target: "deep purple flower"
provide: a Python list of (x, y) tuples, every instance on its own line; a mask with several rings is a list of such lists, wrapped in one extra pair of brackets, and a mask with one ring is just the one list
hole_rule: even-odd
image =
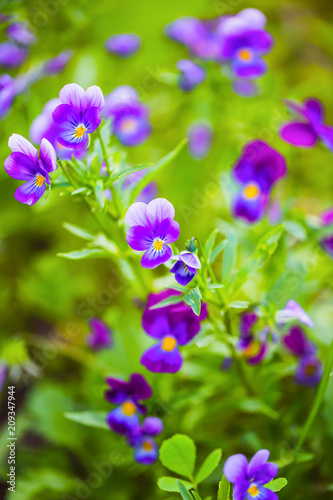
[(249, 364), (254, 365), (259, 363), (266, 357), (268, 350), (268, 345), (267, 338), (269, 330), (267, 326), (259, 335), (260, 336), (254, 334), (253, 329), (258, 320), (258, 317), (256, 313), (252, 311), (245, 311), (240, 318), (240, 338), (236, 345), (236, 349), (244, 356)]
[(106, 381), (110, 388), (105, 393), (105, 397), (107, 401), (117, 406), (117, 408), (111, 411), (107, 416), (107, 423), (113, 431), (122, 434), (129, 435), (139, 427), (139, 418), (137, 412), (142, 414), (146, 413), (146, 407), (139, 402), (147, 399), (152, 396), (152, 389), (144, 377), (139, 374), (135, 373), (131, 375), (129, 382), (114, 378), (108, 377)]
[(57, 56), (48, 60), (44, 65), (43, 70), (43, 72), (49, 75), (57, 75), (63, 72), (73, 55), (73, 51), (71, 50), (64, 50)]
[(98, 351), (105, 348), (109, 348), (113, 344), (112, 331), (104, 321), (97, 317), (89, 318), (89, 323), (91, 330), (89, 334), (87, 335), (86, 340), (87, 345), (94, 351)]
[(0, 43), (0, 66), (7, 68), (15, 68), (21, 66), (25, 61), (28, 55), (28, 50), (25, 48), (18, 45), (13, 42), (9, 41), (4, 41), (6, 42)]
[(308, 340), (304, 331), (299, 325), (294, 325), (288, 329), (288, 333), (282, 337), (282, 342), (285, 348), (296, 357), (302, 357), (316, 353), (316, 346)]
[(52, 144), (56, 151), (57, 155), (60, 159), (71, 159), (73, 155), (76, 159), (82, 159), (87, 154), (87, 150), (85, 146), (83, 146), (79, 149), (74, 150), (66, 147), (59, 143), (57, 139), (61, 131), (60, 126), (54, 122), (52, 114), (53, 112), (61, 103), (60, 99), (54, 98), (47, 102), (40, 115), (37, 116), (31, 125), (29, 135), (32, 142), (39, 145), (43, 138), (47, 139)]
[(0, 76), (0, 120), (7, 114), (11, 107), (16, 93), (15, 86), (15, 81), (10, 75), (4, 74)]
[(209, 152), (211, 148), (213, 137), (213, 131), (212, 127), (206, 124), (202, 123), (191, 124), (187, 132), (188, 140), (188, 147), (190, 155), (195, 159), (200, 160), (206, 157)]
[[(142, 202), (147, 204), (151, 201), (157, 196), (158, 192), (157, 185), (155, 181), (153, 181), (143, 188), (143, 189), (139, 194), (135, 200), (137, 202)], [(143, 169), (126, 176), (124, 181), (122, 184), (122, 190), (126, 190), (128, 188), (137, 184), (137, 182), (141, 180), (145, 175), (145, 170)]]
[(177, 255), (170, 258), (177, 261), (171, 269), (170, 272), (175, 274), (175, 279), (180, 285), (185, 286), (192, 280), (197, 273), (197, 269), (201, 269), (201, 264), (199, 259), (196, 254), (189, 251), (184, 251)]
[(322, 104), (318, 99), (310, 98), (304, 101), (303, 105), (300, 105), (293, 101), (285, 100), (286, 106), (293, 112), (300, 117), (300, 119), (286, 124), (280, 129), (280, 135), (283, 140), (297, 147), (311, 148), (316, 144), (318, 140), (322, 141), (326, 147), (333, 151), (333, 127), (324, 124), (324, 109)]
[(323, 371), (323, 367), (321, 361), (314, 355), (309, 354), (301, 357), (299, 361), (295, 376), (295, 381), (299, 384), (309, 386), (317, 385), (320, 381), (322, 376)]
[(304, 310), (297, 302), (293, 300), (289, 300), (283, 310), (277, 311), (275, 318), (276, 322), (281, 327), (287, 323), (297, 321), (309, 327), (309, 328), (313, 328), (314, 324), (312, 320)]
[(30, 30), (24, 23), (20, 22), (14, 22), (7, 27), (6, 33), (9, 38), (15, 42), (25, 47), (29, 46), (37, 41), (37, 39)]
[(323, 227), (327, 227), (332, 226), (332, 229), (331, 234), (329, 234), (325, 236), (321, 239), (320, 243), (323, 249), (327, 252), (329, 256), (333, 259), (333, 207), (332, 207), (321, 214), (321, 218), (320, 216), (321, 222)]
[(158, 198), (147, 204), (140, 202), (136, 202), (130, 206), (125, 215), (125, 221), (130, 227), (127, 233), (126, 240), (131, 248), (138, 251), (145, 251), (142, 257), (141, 262), (142, 267), (149, 268), (154, 268), (170, 259), (172, 251), (168, 244), (175, 242), (179, 236), (179, 224), (174, 220), (175, 212), (173, 205), (167, 200), (162, 198)]
[(139, 101), (139, 96), (135, 89), (127, 85), (123, 85), (118, 87), (105, 97), (105, 106), (103, 110), (103, 116), (107, 119), (111, 118), (112, 122), (111, 129), (121, 143), (126, 146), (136, 146), (143, 143), (147, 139), (151, 133), (151, 125), (149, 121), (149, 116), (150, 112), (149, 107)]
[(286, 174), (286, 163), (284, 158), (278, 151), (274, 149), (265, 142), (261, 140), (255, 140), (246, 144), (242, 155), (233, 168), (232, 174), (235, 179), (242, 187), (236, 196), (233, 205), (233, 212), (235, 217), (242, 218), (251, 223), (255, 222), (262, 218), (269, 199), (269, 195), (275, 183)]
[(19, 134), (12, 134), (8, 142), (9, 147), (12, 151), (5, 161), (4, 166), (7, 173), (15, 179), (27, 181), (15, 191), (15, 198), (19, 201), (31, 205), (35, 203), (45, 193), (45, 183), (50, 184), (49, 174), (57, 168), (57, 159), (55, 150), (48, 140), (43, 139), (40, 146), (40, 150), (39, 159), (37, 149), (27, 140)]
[(163, 423), (158, 417), (147, 417), (143, 422), (141, 426), (134, 431), (128, 440), (130, 446), (134, 448), (134, 459), (139, 463), (146, 465), (150, 465), (156, 461), (158, 457), (158, 447), (153, 437), (159, 435), (163, 429)]
[(184, 91), (188, 92), (194, 90), (198, 85), (204, 81), (206, 77), (206, 73), (205, 69), (188, 59), (184, 59), (179, 61), (178, 61), (176, 65), (180, 72), (179, 81), (179, 87)]
[(53, 112), (53, 119), (60, 128), (60, 132), (57, 139), (60, 144), (71, 149), (78, 149), (84, 147), (88, 144), (88, 134), (94, 132), (101, 122), (100, 112), (104, 104), (104, 98), (101, 89), (96, 86), (89, 87), (86, 92), (78, 85), (73, 83), (64, 86), (60, 91), (59, 96), (61, 103)]
[(278, 470), (278, 465), (268, 461), (270, 453), (268, 450), (262, 449), (255, 454), (249, 463), (243, 454), (239, 454), (233, 455), (226, 460), (223, 471), (226, 479), (234, 485), (233, 490), (233, 496), (234, 500), (278, 500), (278, 495), (264, 486), (276, 477)]
[(105, 43), (105, 47), (108, 52), (112, 54), (116, 55), (122, 58), (127, 58), (135, 54), (139, 49), (141, 45), (141, 40), (139, 36), (135, 34), (120, 34), (116, 35), (113, 35), (108, 38)]

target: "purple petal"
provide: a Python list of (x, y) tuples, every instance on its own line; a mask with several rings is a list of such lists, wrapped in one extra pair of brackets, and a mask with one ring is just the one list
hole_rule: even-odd
[(88, 108), (91, 107), (95, 107), (99, 109), (100, 110), (102, 109), (105, 103), (103, 94), (99, 86), (94, 85), (94, 86), (89, 87), (86, 92), (86, 105)]
[(314, 323), (308, 315), (304, 310), (297, 302), (293, 300), (289, 300), (283, 310), (276, 312), (276, 320), (277, 324), (282, 325), (288, 322), (297, 320), (310, 328), (314, 328)]
[(192, 17), (183, 17), (174, 21), (166, 26), (165, 31), (166, 35), (177, 42), (181, 43), (185, 45), (190, 46), (195, 43), (201, 40), (205, 35), (205, 31), (204, 27), (202, 23), (199, 19)]
[(139, 96), (136, 90), (132, 87), (128, 85), (121, 85), (113, 90), (111, 93), (105, 96), (105, 103), (102, 114), (105, 118), (109, 118), (119, 111), (126, 109), (126, 106), (132, 105), (139, 102)]
[(257, 321), (258, 321), (258, 317), (256, 313), (253, 311), (248, 311), (250, 312), (245, 312), (241, 314), (240, 321), (240, 333), (242, 337), (247, 337), (251, 335), (252, 328)]
[(235, 454), (228, 458), (225, 463), (223, 470), (223, 472), (227, 480), (232, 483), (236, 483), (245, 479), (246, 479), (247, 470), (248, 464), (246, 457), (242, 454)]
[(237, 17), (246, 20), (248, 26), (251, 26), (253, 29), (260, 30), (264, 29), (266, 25), (267, 20), (265, 15), (259, 10), (254, 8), (247, 8), (240, 11), (237, 15)]
[(124, 414), (122, 407), (120, 406), (110, 412), (107, 416), (106, 421), (108, 425), (114, 432), (125, 435), (129, 434), (139, 426), (139, 418), (136, 412), (130, 416)]
[(333, 236), (328, 236), (323, 238), (322, 238), (320, 242), (321, 246), (326, 253), (333, 259)]
[(40, 151), (40, 157), (47, 172), (51, 172), (57, 169), (57, 158), (56, 153), (53, 147), (47, 139), (43, 138), (41, 142)]
[(267, 463), (268, 460), (270, 455), (270, 451), (266, 449), (262, 449), (255, 453), (255, 454), (250, 461), (248, 467), (247, 472), (249, 477), (252, 479), (255, 472), (257, 468)]
[(320, 124), (323, 121), (324, 117), (324, 109), (322, 104), (319, 100), (315, 99), (308, 99), (304, 102), (305, 108), (305, 110), (310, 122), (316, 125)]
[(299, 384), (307, 386), (311, 386), (318, 385), (321, 379), (323, 371), (323, 367), (321, 361), (315, 356), (310, 354), (301, 357), (299, 362), (295, 376), (295, 381)]
[(21, 202), (26, 204), (31, 205), (35, 204), (44, 193), (46, 188), (45, 187), (45, 182), (40, 186), (36, 186), (34, 178), (32, 181), (28, 181), (18, 188), (15, 192), (15, 199)]
[(6, 32), (8, 37), (17, 43), (24, 46), (28, 46), (34, 43), (37, 39), (30, 30), (24, 23), (20, 22), (15, 22), (8, 26)]
[(176, 338), (178, 345), (185, 345), (189, 343), (195, 336), (198, 332), (200, 330), (196, 331), (188, 329), (188, 324), (186, 320), (181, 320), (183, 321), (178, 322), (172, 329), (171, 331), (173, 336)]
[(330, 208), (321, 213), (320, 218), (320, 220), (323, 226), (325, 227), (333, 224), (333, 207)]
[(131, 56), (136, 53), (139, 49), (141, 44), (141, 40), (139, 36), (135, 34), (120, 34), (118, 35), (114, 35), (110, 37), (106, 40), (105, 45), (106, 49), (112, 54), (114, 54), (120, 57), (126, 58)]
[(301, 357), (307, 354), (311, 354), (316, 351), (315, 346), (310, 342), (308, 340), (303, 329), (299, 326), (295, 325), (290, 328), (287, 335), (283, 336), (282, 341), (284, 345), (293, 355)]
[(239, 78), (245, 78), (252, 79), (259, 78), (267, 72), (268, 68), (267, 64), (262, 58), (253, 56), (251, 60), (245, 61), (238, 57), (233, 58), (231, 65), (231, 69), (235, 76)]
[(146, 417), (142, 423), (141, 429), (143, 434), (152, 436), (156, 436), (162, 433), (163, 429), (163, 423), (161, 419), (157, 417)]
[(200, 269), (201, 267), (201, 263), (197, 255), (191, 252), (187, 251), (183, 251), (180, 255), (180, 258), (186, 265), (191, 267), (195, 269)]
[(162, 242), (168, 243), (172, 243), (176, 241), (178, 239), (179, 235), (179, 224), (175, 221), (169, 218), (167, 218), (162, 221), (157, 227), (155, 231), (155, 236), (164, 241)]
[(149, 437), (143, 437), (143, 438), (139, 446), (135, 449), (134, 456), (135, 461), (143, 465), (151, 465), (157, 460), (159, 453), (157, 445), (153, 439)]
[(90, 334), (86, 338), (86, 343), (90, 346), (92, 350), (97, 351), (102, 350), (100, 349), (108, 348), (112, 345), (113, 341), (112, 337), (112, 333), (110, 329), (106, 324), (106, 323), (99, 318), (94, 317), (89, 320), (91, 330)]
[(127, 232), (126, 239), (127, 242), (132, 249), (139, 251), (146, 250), (150, 248), (152, 244), (154, 239), (154, 235), (151, 228), (147, 227), (139, 226), (131, 226)]
[(250, 482), (246, 480), (241, 480), (237, 482), (236, 482), (233, 487), (233, 500), (244, 500), (248, 499), (248, 495), (247, 491), (250, 485)]
[(263, 217), (265, 209), (267, 205), (268, 201), (267, 195), (259, 193), (255, 198), (249, 198), (245, 195), (244, 191), (240, 191), (236, 196), (233, 202), (233, 215), (236, 217), (241, 218), (250, 223), (255, 223)]
[(135, 115), (132, 115), (126, 112), (123, 116), (119, 116), (113, 123), (113, 131), (116, 136), (121, 143), (126, 146), (133, 147), (141, 144), (148, 138), (151, 133), (152, 129), (151, 125), (149, 121), (146, 117), (142, 118)]
[(7, 42), (0, 43), (0, 66), (7, 68), (13, 68), (21, 66), (27, 58), (29, 53), (27, 49), (19, 46), (15, 43), (10, 41), (5, 41)]
[(247, 359), (248, 364), (253, 365), (255, 365), (261, 362), (265, 357), (268, 351), (268, 344), (265, 342), (263, 342), (259, 344), (259, 350), (256, 355), (252, 356)]
[(86, 97), (85, 93), (82, 87), (75, 83), (71, 83), (73, 84), (68, 84), (64, 86), (61, 90), (59, 94), (60, 99), (63, 104), (67, 104), (76, 108), (79, 110), (81, 109), (85, 109)]
[(163, 198), (158, 198), (153, 200), (148, 204), (147, 209), (147, 216), (152, 226), (155, 227), (161, 223), (165, 219), (174, 219), (175, 215), (175, 210), (172, 204), (167, 200)]
[(10, 137), (8, 141), (8, 145), (10, 149), (11, 149), (13, 153), (15, 152), (22, 153), (25, 155), (29, 156), (32, 160), (37, 161), (38, 157), (38, 152), (36, 148), (26, 139), (22, 136), (14, 133)]
[(243, 97), (252, 97), (258, 94), (259, 93), (259, 89), (258, 87), (253, 81), (245, 79), (234, 79), (232, 87), (234, 92), (239, 95)]
[(164, 244), (162, 249), (158, 251), (151, 245), (150, 249), (146, 250), (142, 257), (141, 262), (142, 267), (149, 269), (155, 268), (169, 260), (172, 254), (172, 250), (168, 245)]
[(252, 475), (249, 475), (254, 482), (259, 485), (262, 486), (274, 479), (277, 474), (278, 470), (278, 466), (276, 464), (268, 462), (268, 463), (262, 465), (252, 469)]
[(213, 128), (203, 123), (199, 123), (191, 126), (188, 130), (187, 134), (189, 142), (188, 141), (188, 146), (190, 154), (194, 159), (202, 159), (207, 156), (211, 148), (212, 141), (213, 137)]
[(88, 133), (93, 133), (100, 124), (101, 122), (100, 109), (97, 107), (91, 107), (83, 114), (82, 119), (82, 121), (86, 128)]
[(144, 366), (150, 371), (154, 372), (163, 373), (173, 373), (178, 372), (181, 368), (183, 360), (181, 355), (177, 347), (170, 351), (163, 350), (162, 343), (160, 343), (154, 346), (153, 346), (146, 351), (141, 358), (140, 362)]
[(161, 339), (171, 334), (170, 324), (167, 316), (163, 314), (159, 314), (154, 318), (152, 322), (148, 323), (147, 324), (143, 322), (143, 327), (147, 334), (152, 337), (157, 339)]
[(300, 147), (313, 147), (316, 142), (318, 137), (311, 126), (307, 124), (299, 122), (292, 122), (283, 126), (280, 130), (280, 135), (283, 140), (295, 146)]
[(148, 218), (147, 213), (147, 205), (142, 202), (134, 202), (128, 209), (125, 215), (125, 222), (130, 226), (141, 226), (151, 228), (151, 225)]
[(188, 267), (181, 261), (179, 261), (175, 263), (175, 264), (170, 270), (170, 272), (175, 274), (175, 278), (178, 283), (182, 286), (186, 286), (194, 277), (196, 274), (196, 269)]
[(259, 493), (257, 497), (258, 500), (278, 500), (278, 497), (276, 493), (264, 487), (258, 487)]
[(152, 395), (152, 390), (150, 386), (143, 375), (137, 373), (133, 373), (130, 378), (129, 384), (130, 390), (132, 395), (135, 400), (145, 400), (151, 397)]
[(318, 129), (318, 133), (320, 137), (320, 138), (326, 147), (332, 151), (333, 151), (333, 127), (325, 125), (323, 125)]
[(9, 155), (6, 159), (4, 163), (4, 167), (8, 175), (15, 179), (24, 180), (31, 180), (32, 177), (35, 178), (37, 171), (37, 166), (35, 161), (25, 154), (16, 152)]
[(57, 56), (48, 60), (45, 64), (43, 70), (46, 74), (51, 75), (56, 75), (61, 73), (66, 67), (73, 55), (73, 51), (71, 50), (64, 50)]
[(180, 70), (181, 74), (179, 80), (179, 85), (182, 90), (187, 91), (191, 91), (206, 79), (206, 73), (205, 69), (190, 60), (183, 59), (177, 62), (176, 66)]

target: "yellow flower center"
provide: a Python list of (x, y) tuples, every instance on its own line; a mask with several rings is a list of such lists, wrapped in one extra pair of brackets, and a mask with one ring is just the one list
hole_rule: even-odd
[(127, 416), (131, 416), (136, 412), (136, 408), (134, 404), (132, 402), (128, 401), (122, 405), (122, 409), (123, 413)]
[(258, 343), (254, 342), (251, 342), (243, 351), (242, 353), (244, 357), (248, 358), (253, 356), (258, 353)]
[(87, 128), (83, 126), (85, 125), (80, 124), (79, 127), (78, 125), (75, 131), (75, 135), (74, 133), (75, 138), (81, 138), (83, 136), (87, 129)]
[(254, 496), (258, 495), (259, 491), (256, 485), (253, 485), (247, 490), (250, 495), (254, 497)]
[(155, 239), (153, 243), (154, 249), (157, 251), (161, 251), (163, 247), (163, 240), (157, 239)]
[(121, 124), (121, 128), (123, 132), (134, 132), (136, 128), (136, 122), (134, 119), (130, 118), (127, 118), (123, 120)]
[(148, 441), (144, 441), (142, 445), (142, 448), (146, 451), (151, 451), (153, 449), (153, 445)]
[(177, 344), (177, 342), (175, 338), (171, 337), (165, 337), (163, 340), (162, 345), (162, 349), (165, 351), (172, 352), (176, 346)]
[(39, 187), (41, 187), (43, 184), (45, 180), (45, 177), (39, 174), (36, 177), (35, 181), (35, 185)]
[(259, 193), (260, 191), (258, 187), (254, 184), (249, 184), (244, 190), (244, 194), (247, 198), (251, 199), (256, 197)]
[(252, 56), (252, 54), (249, 50), (245, 49), (241, 49), (238, 54), (239, 58), (245, 61), (247, 61), (251, 60)]

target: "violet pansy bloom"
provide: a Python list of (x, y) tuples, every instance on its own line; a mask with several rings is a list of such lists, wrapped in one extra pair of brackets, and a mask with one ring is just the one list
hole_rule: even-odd
[(129, 147), (140, 145), (150, 136), (152, 128), (149, 119), (150, 111), (147, 105), (139, 101), (139, 96), (135, 89), (127, 85), (123, 85), (118, 87), (105, 97), (105, 106), (103, 110), (103, 116), (107, 119), (112, 119), (111, 130), (122, 144)]
[(286, 106), (293, 112), (301, 118), (281, 126), (280, 135), (283, 140), (297, 147), (310, 148), (314, 146), (320, 139), (326, 147), (333, 151), (333, 127), (329, 126), (324, 123), (324, 109), (322, 104), (319, 100), (312, 98), (305, 100), (303, 104), (301, 105), (289, 100), (285, 100)]
[(242, 313), (240, 320), (240, 338), (236, 345), (236, 349), (242, 354), (247, 361), (248, 364), (253, 365), (260, 363), (265, 357), (268, 351), (268, 344), (267, 340), (268, 330), (267, 326), (258, 337), (258, 336), (254, 334), (253, 329), (258, 320), (258, 316), (255, 312), (251, 311)]
[(43, 70), (44, 73), (48, 75), (57, 75), (61, 73), (66, 67), (73, 55), (73, 51), (71, 50), (64, 50), (57, 56), (48, 60), (44, 65)]
[(106, 382), (110, 387), (105, 393), (106, 400), (112, 404), (117, 405), (117, 408), (111, 411), (107, 416), (107, 423), (114, 432), (130, 436), (139, 426), (139, 418), (137, 413), (146, 414), (146, 408), (140, 401), (145, 400), (152, 396), (152, 389), (144, 377), (139, 374), (135, 373), (131, 375), (129, 382), (110, 377), (106, 378)]
[(179, 236), (179, 224), (174, 220), (175, 212), (173, 205), (167, 200), (160, 198), (151, 201), (148, 205), (141, 202), (136, 202), (130, 206), (125, 215), (125, 221), (130, 227), (127, 233), (126, 240), (131, 248), (138, 251), (145, 251), (142, 257), (141, 262), (142, 267), (149, 268), (154, 268), (170, 259), (172, 251), (168, 244), (175, 242)]
[(197, 269), (201, 269), (201, 264), (199, 259), (196, 254), (186, 250), (177, 255), (170, 258), (177, 261), (171, 269), (170, 272), (175, 274), (175, 279), (180, 285), (185, 286), (192, 280), (197, 273)]
[(39, 158), (37, 149), (27, 140), (19, 134), (13, 134), (9, 139), (8, 144), (12, 152), (5, 161), (4, 166), (7, 173), (15, 179), (27, 181), (15, 191), (15, 198), (19, 201), (29, 205), (34, 205), (45, 192), (45, 183), (50, 184), (49, 174), (53, 172), (57, 167), (57, 159), (55, 150), (48, 140), (44, 139), (41, 141)]
[(285, 159), (278, 151), (274, 149), (265, 142), (261, 140), (254, 140), (246, 145), (242, 155), (233, 168), (232, 173), (235, 180), (241, 185), (241, 189), (236, 196), (233, 203), (233, 212), (235, 217), (244, 218), (248, 223), (253, 223), (261, 219), (268, 204), (270, 192), (277, 181), (285, 176), (287, 169)]
[(275, 319), (277, 324), (281, 327), (287, 323), (297, 321), (309, 327), (309, 328), (313, 328), (314, 324), (312, 320), (304, 310), (297, 302), (293, 300), (289, 300), (284, 308), (276, 313)]
[(323, 367), (321, 362), (316, 355), (308, 355), (302, 356), (299, 360), (295, 375), (295, 380), (297, 384), (308, 386), (312, 386), (316, 385), (320, 382), (322, 375), (323, 371)]
[(282, 337), (282, 342), (285, 348), (292, 354), (297, 357), (301, 357), (313, 354), (316, 352), (316, 346), (308, 340), (304, 331), (301, 326), (295, 325), (290, 327), (287, 334)]
[(105, 47), (108, 52), (122, 58), (127, 58), (135, 54), (139, 49), (141, 45), (141, 40), (139, 36), (135, 34), (120, 34), (116, 35), (113, 35), (108, 38), (105, 43)]
[(71, 149), (77, 149), (88, 146), (88, 134), (94, 132), (101, 122), (100, 112), (104, 104), (104, 98), (101, 89), (96, 86), (89, 87), (86, 92), (78, 85), (74, 83), (63, 86), (59, 94), (59, 98), (62, 103), (52, 112), (53, 119), (60, 129), (57, 139), (60, 144)]
[(150, 465), (156, 461), (158, 457), (158, 447), (153, 437), (159, 435), (163, 430), (163, 423), (158, 417), (146, 417), (141, 426), (135, 429), (128, 439), (129, 445), (134, 448), (134, 457), (135, 461), (144, 465)]
[(22, 47), (11, 41), (6, 41), (0, 44), (0, 66), (7, 68), (15, 68), (21, 66), (25, 61), (28, 56), (28, 50), (24, 47)]
[(7, 114), (11, 107), (16, 94), (15, 85), (15, 81), (10, 75), (4, 74), (0, 76), (0, 120)]
[(6, 33), (9, 38), (20, 45), (27, 47), (36, 42), (37, 39), (30, 30), (24, 23), (20, 22), (14, 22), (7, 27)]
[(98, 351), (102, 349), (109, 348), (113, 344), (112, 331), (104, 321), (97, 317), (89, 318), (89, 323), (91, 330), (89, 334), (87, 335), (86, 340), (87, 345), (94, 351)]
[(209, 152), (211, 148), (213, 137), (213, 131), (212, 127), (203, 123), (195, 123), (189, 127), (187, 132), (188, 140), (188, 147), (191, 157), (195, 159), (200, 160), (206, 157)]
[(243, 454), (239, 454), (233, 455), (226, 460), (223, 470), (224, 475), (229, 482), (233, 483), (233, 496), (234, 500), (278, 500), (277, 494), (265, 487), (276, 475), (278, 471), (278, 465), (268, 461), (270, 453), (268, 450), (262, 449), (255, 454), (249, 463)]
[(331, 227), (331, 233), (324, 236), (320, 241), (320, 243), (325, 252), (333, 259), (333, 207), (332, 207), (321, 214), (321, 223), (323, 227)]
[(193, 62), (184, 58), (183, 60), (178, 61), (176, 65), (180, 72), (179, 81), (179, 86), (183, 91), (188, 92), (192, 91), (201, 83), (205, 80), (206, 76), (206, 72), (204, 68)]

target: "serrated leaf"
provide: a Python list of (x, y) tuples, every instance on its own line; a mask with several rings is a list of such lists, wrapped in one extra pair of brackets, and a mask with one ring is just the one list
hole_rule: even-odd
[(192, 496), (181, 481), (177, 479), (176, 480), (179, 490), (179, 492), (183, 500), (193, 500), (193, 498)]
[(222, 269), (222, 282), (226, 282), (229, 278), (235, 266), (237, 258), (237, 251), (238, 241), (237, 236), (232, 232), (228, 237), (226, 244), (223, 258)]
[[(169, 476), (161, 476), (163, 477), (159, 478), (158, 483), (157, 483), (160, 489), (164, 491), (175, 492), (179, 492), (179, 489), (176, 480), (176, 478)], [(184, 480), (182, 481), (184, 485), (188, 490), (192, 488), (193, 488), (193, 484), (189, 482)]]
[(67, 253), (59, 253), (56, 255), (69, 259), (76, 260), (90, 258), (107, 256), (107, 254), (104, 250), (95, 248), (91, 249), (84, 249)]
[(99, 428), (107, 430), (109, 429), (106, 423), (106, 412), (93, 412), (86, 411), (82, 412), (68, 412), (63, 415), (68, 419), (86, 426), (91, 427)]
[(208, 477), (211, 475), (218, 465), (221, 459), (222, 455), (222, 450), (220, 449), (216, 449), (210, 453), (201, 466), (195, 478), (196, 483), (198, 484), (203, 481)]
[(219, 486), (217, 500), (230, 500), (230, 484), (227, 480), (223, 474), (222, 479), (219, 484)]
[(178, 474), (189, 477), (193, 474), (196, 456), (196, 448), (192, 439), (185, 435), (180, 434), (176, 434), (162, 443), (160, 450), (160, 459), (163, 465), (170, 470)]
[(92, 234), (84, 229), (72, 224), (66, 223), (64, 223), (63, 226), (66, 230), (75, 235), (83, 239), (92, 241), (95, 239), (95, 235)]
[(151, 163), (144, 163), (146, 164), (141, 164), (129, 167), (126, 168), (119, 172), (111, 174), (111, 180), (114, 182), (119, 179), (126, 176), (138, 171), (145, 169), (154, 164)]
[(149, 306), (149, 310), (153, 310), (161, 308), (174, 304), (176, 304), (183, 301), (183, 297), (180, 295), (173, 295), (169, 297), (150, 307)]
[(194, 313), (198, 316), (200, 315), (201, 307), (201, 295), (200, 291), (198, 287), (195, 287), (186, 294), (183, 299), (185, 303), (191, 307)]
[(288, 482), (286, 478), (279, 478), (274, 480), (273, 480), (265, 485), (265, 487), (274, 492), (278, 492), (286, 486)]

